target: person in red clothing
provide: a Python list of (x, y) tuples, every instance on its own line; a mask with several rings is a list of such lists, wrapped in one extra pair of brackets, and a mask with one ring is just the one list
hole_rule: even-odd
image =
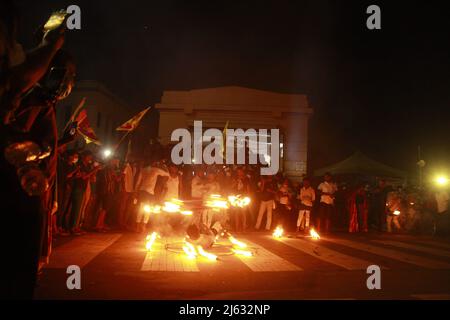
[(348, 202), (349, 216), (349, 233), (362, 232), (368, 232), (368, 200), (366, 191), (363, 185), (359, 185), (355, 191), (351, 195)]

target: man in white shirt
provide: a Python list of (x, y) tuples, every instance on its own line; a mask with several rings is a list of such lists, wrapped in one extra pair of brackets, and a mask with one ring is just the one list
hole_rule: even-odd
[[(318, 212), (317, 227), (318, 231), (322, 231), (326, 233), (330, 232), (331, 217), (334, 211), (334, 206), (335, 194), (337, 191), (337, 185), (333, 182), (333, 178), (330, 173), (326, 173), (324, 177), (324, 181), (318, 186), (318, 190), (320, 195), (320, 202)], [(324, 227), (323, 230), (320, 228)]]
[(137, 232), (144, 232), (150, 217), (150, 214), (144, 211), (144, 205), (155, 204), (155, 187), (159, 176), (165, 177), (169, 177), (169, 173), (157, 167), (155, 163), (142, 168), (139, 180), (137, 184), (139, 193), (140, 207), (138, 212), (136, 221), (137, 225)]
[(141, 192), (144, 192), (153, 200), (155, 196), (155, 187), (157, 182), (158, 176), (167, 177), (169, 177), (169, 173), (166, 171), (162, 169), (155, 166), (148, 166), (144, 168), (143, 167), (142, 171), (138, 190)]
[(179, 172), (177, 166), (173, 164), (169, 166), (169, 176), (167, 182), (166, 180), (166, 185), (164, 199), (165, 201), (169, 201), (173, 199), (179, 199), (180, 197), (180, 177)]
[(315, 200), (315, 192), (311, 185), (309, 178), (303, 178), (303, 186), (300, 190), (300, 194), (297, 196), (300, 201), (300, 208), (297, 223), (297, 232), (309, 229), (310, 221), (310, 214), (313, 207), (313, 204)]

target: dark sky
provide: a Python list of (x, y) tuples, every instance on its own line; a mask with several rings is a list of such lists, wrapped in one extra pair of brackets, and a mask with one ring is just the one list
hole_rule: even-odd
[[(310, 124), (310, 164), (317, 168), (341, 159), (358, 150), (388, 164), (412, 171), (417, 160), (417, 145), (421, 146), (430, 171), (441, 166), (450, 168), (450, 20), (443, 1), (326, 1), (322, 0), (285, 2), (281, 1), (173, 1), (169, 0), (153, 1), (72, 0), (68, 1), (33, 0), (20, 0), (23, 18), (22, 25), (23, 43), (30, 45), (30, 34), (37, 25), (45, 21), (52, 10), (62, 8), (69, 4), (78, 4), (82, 11), (82, 30), (68, 32), (66, 48), (76, 57), (79, 70), (78, 79), (98, 79), (136, 109), (159, 102), (163, 90), (202, 88), (229, 85), (236, 85), (279, 92), (307, 94), (315, 113)], [(382, 30), (371, 31), (366, 28), (366, 7), (371, 4), (378, 4), (382, 11)]]

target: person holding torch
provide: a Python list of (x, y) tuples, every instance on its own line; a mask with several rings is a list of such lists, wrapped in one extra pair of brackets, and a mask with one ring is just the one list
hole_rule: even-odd
[(399, 221), (399, 217), (401, 213), (401, 197), (399, 193), (395, 191), (388, 193), (386, 206), (387, 208), (387, 232), (390, 233), (392, 232), (392, 224), (395, 224), (394, 225), (398, 231), (402, 229), (400, 224)]

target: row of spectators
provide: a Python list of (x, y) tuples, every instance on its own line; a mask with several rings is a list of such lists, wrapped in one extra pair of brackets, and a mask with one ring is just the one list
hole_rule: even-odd
[[(427, 193), (388, 186), (384, 180), (379, 180), (377, 187), (361, 183), (352, 187), (342, 184), (338, 185), (331, 174), (326, 174), (321, 181), (313, 181), (305, 176), (301, 183), (291, 181), (280, 174), (273, 176), (260, 176), (256, 166), (177, 166), (163, 160), (151, 162), (139, 161), (121, 163), (119, 159), (113, 158), (103, 163), (88, 151), (78, 153), (70, 150), (60, 158), (58, 186), (59, 211), (54, 218), (54, 230), (61, 235), (79, 235), (87, 231), (105, 232), (110, 229), (143, 232), (149, 228), (149, 215), (141, 208), (145, 204), (156, 204), (173, 199), (192, 200), (204, 199), (214, 194), (246, 196), (252, 198), (249, 207), (227, 209), (225, 222), (228, 229), (241, 232), (263, 229), (269, 231), (279, 226), (289, 231), (306, 232), (312, 227), (325, 234), (332, 231), (366, 232), (370, 229), (391, 232), (406, 232), (427, 234), (436, 233), (446, 233), (448, 229), (448, 193), (445, 189), (434, 190)], [(217, 220), (223, 221), (223, 213), (204, 209), (200, 214), (202, 223), (209, 227)]]

